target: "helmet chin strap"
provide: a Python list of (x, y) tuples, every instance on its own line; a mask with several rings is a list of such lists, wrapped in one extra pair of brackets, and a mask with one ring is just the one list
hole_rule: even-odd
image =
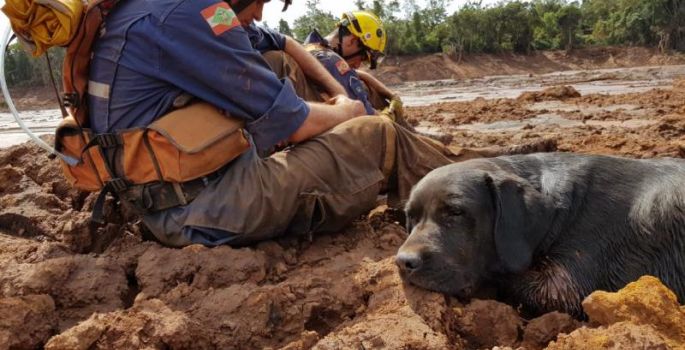
[(343, 39), (343, 35), (344, 33), (342, 25), (339, 25), (338, 28), (338, 38), (337, 46), (334, 50), (338, 53), (337, 54), (344, 58), (342, 45)]
[(344, 31), (342, 28), (342, 26), (338, 26), (338, 40), (337, 44), (335, 48), (333, 48), (336, 53), (344, 59), (347, 60), (363, 54), (365, 53), (365, 49), (363, 46), (358, 52), (348, 55), (344, 55), (343, 52), (343, 45)]

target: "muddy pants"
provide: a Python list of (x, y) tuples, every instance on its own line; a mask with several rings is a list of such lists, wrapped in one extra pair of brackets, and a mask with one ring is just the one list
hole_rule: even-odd
[(356, 118), (341, 124), (324, 134), (284, 151), (278, 152), (267, 158), (258, 157), (254, 148), (234, 160), (220, 177), (211, 182), (196, 199), (189, 204), (144, 217), (144, 222), (162, 243), (174, 246), (182, 246), (194, 243), (209, 245), (227, 244), (238, 246), (276, 237), (285, 233), (308, 235), (320, 232), (338, 231), (355, 219), (373, 208), (380, 193), (387, 192), (391, 203), (399, 203), (408, 197), (411, 187), (427, 173), (458, 158), (441, 145), (413, 134), (384, 117), (369, 116)]

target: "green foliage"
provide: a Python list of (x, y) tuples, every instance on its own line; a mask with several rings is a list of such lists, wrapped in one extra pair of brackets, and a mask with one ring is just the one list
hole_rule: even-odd
[[(656, 47), (666, 50), (685, 50), (685, 0), (531, 0), (503, 0), (492, 6), (483, 6), (481, 1), (470, 1), (450, 15), (446, 10), (447, 0), (425, 0), (421, 2), (414, 0), (355, 0), (356, 8), (373, 11), (383, 19), (388, 33), (387, 53), (397, 55), (439, 52), (468, 53), (500, 53), (507, 52), (528, 53), (532, 50), (549, 49), (572, 49), (579, 46), (594, 45), (642, 45)], [(309, 28), (316, 23), (335, 22), (310, 6), (310, 12), (296, 23)], [(316, 5), (319, 1), (307, 1)]]
[(281, 18), (279, 22), (278, 31), (281, 33), (292, 37), (294, 35), (293, 34), (287, 21)]
[(587, 0), (583, 3), (582, 12), (585, 27), (592, 25), (591, 38), (593, 43), (608, 44), (642, 45), (659, 47), (662, 51), (673, 50), (685, 50), (685, 41), (683, 35), (685, 31), (685, 1), (679, 0), (652, 0), (648, 1), (632, 0)]
[(580, 8), (574, 4), (563, 6), (557, 13), (556, 17), (557, 23), (561, 36), (561, 43), (567, 51), (571, 50), (577, 40), (577, 32), (581, 24), (582, 14)]
[(294, 25), (292, 32), (297, 39), (304, 40), (309, 33), (313, 30), (316, 29), (324, 35), (329, 33), (334, 29), (337, 22), (337, 17), (332, 15), (331, 13), (320, 10), (320, 0), (307, 0), (306, 2), (307, 12), (302, 16), (298, 18), (294, 21)]
[[(22, 86), (51, 86), (50, 74), (47, 63), (44, 56), (34, 58), (31, 54), (26, 52), (18, 43), (9, 45), (5, 60), (5, 77), (9, 87)], [(61, 68), (65, 52), (64, 48), (55, 47), (48, 50), (52, 68), (52, 73), (58, 86), (61, 86)]]

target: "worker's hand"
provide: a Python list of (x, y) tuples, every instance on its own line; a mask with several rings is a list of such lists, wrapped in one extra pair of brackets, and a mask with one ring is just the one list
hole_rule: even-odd
[(363, 103), (357, 100), (353, 100), (343, 95), (337, 95), (327, 102), (340, 108), (344, 109), (346, 114), (351, 118), (368, 114), (365, 109)]
[(403, 103), (398, 95), (393, 95), (390, 100), (387, 107), (382, 110), (380, 114), (386, 116), (392, 120), (399, 123), (403, 118)]
[(395, 115), (398, 119), (403, 118), (404, 114), (403, 107), (403, 103), (399, 95), (394, 95), (390, 101), (389, 108)]

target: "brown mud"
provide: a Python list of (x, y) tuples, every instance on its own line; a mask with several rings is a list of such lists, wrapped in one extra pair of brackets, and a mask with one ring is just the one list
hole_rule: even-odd
[[(302, 237), (287, 237), (244, 249), (192, 247), (168, 249), (150, 240), (136, 219), (109, 206), (106, 226), (92, 226), (88, 220), (94, 197), (69, 190), (56, 163), (31, 143), (0, 150), (0, 349), (161, 349), (209, 348), (232, 349), (476, 349), (488, 348), (561, 349), (664, 349), (684, 346), (685, 340), (685, 315), (671, 292), (652, 279), (644, 279), (619, 294), (597, 293), (583, 303), (590, 320), (583, 323), (556, 312), (528, 321), (514, 307), (491, 300), (459, 300), (403, 284), (392, 259), (406, 235), (396, 211), (379, 208), (340, 233), (316, 236), (311, 241)], [(645, 157), (668, 156), (685, 157), (685, 84), (677, 81), (672, 89), (652, 90), (644, 94), (578, 96), (571, 88), (557, 87), (518, 98), (437, 104), (419, 108), (407, 108), (409, 119), (421, 127), (438, 129), (455, 135), (454, 143), (466, 146), (508, 145), (546, 138), (556, 139), (562, 151)]]
[(569, 54), (565, 51), (546, 51), (534, 52), (529, 55), (511, 54), (488, 54), (464, 55), (461, 59), (457, 56), (443, 53), (428, 55), (393, 57), (388, 57), (379, 68), (375, 75), (387, 84), (398, 84), (409, 81), (475, 78), (500, 75), (541, 74), (561, 71), (616, 68), (629, 67), (675, 65), (685, 64), (685, 54), (661, 54), (655, 49), (636, 47), (593, 47), (573, 50)]

